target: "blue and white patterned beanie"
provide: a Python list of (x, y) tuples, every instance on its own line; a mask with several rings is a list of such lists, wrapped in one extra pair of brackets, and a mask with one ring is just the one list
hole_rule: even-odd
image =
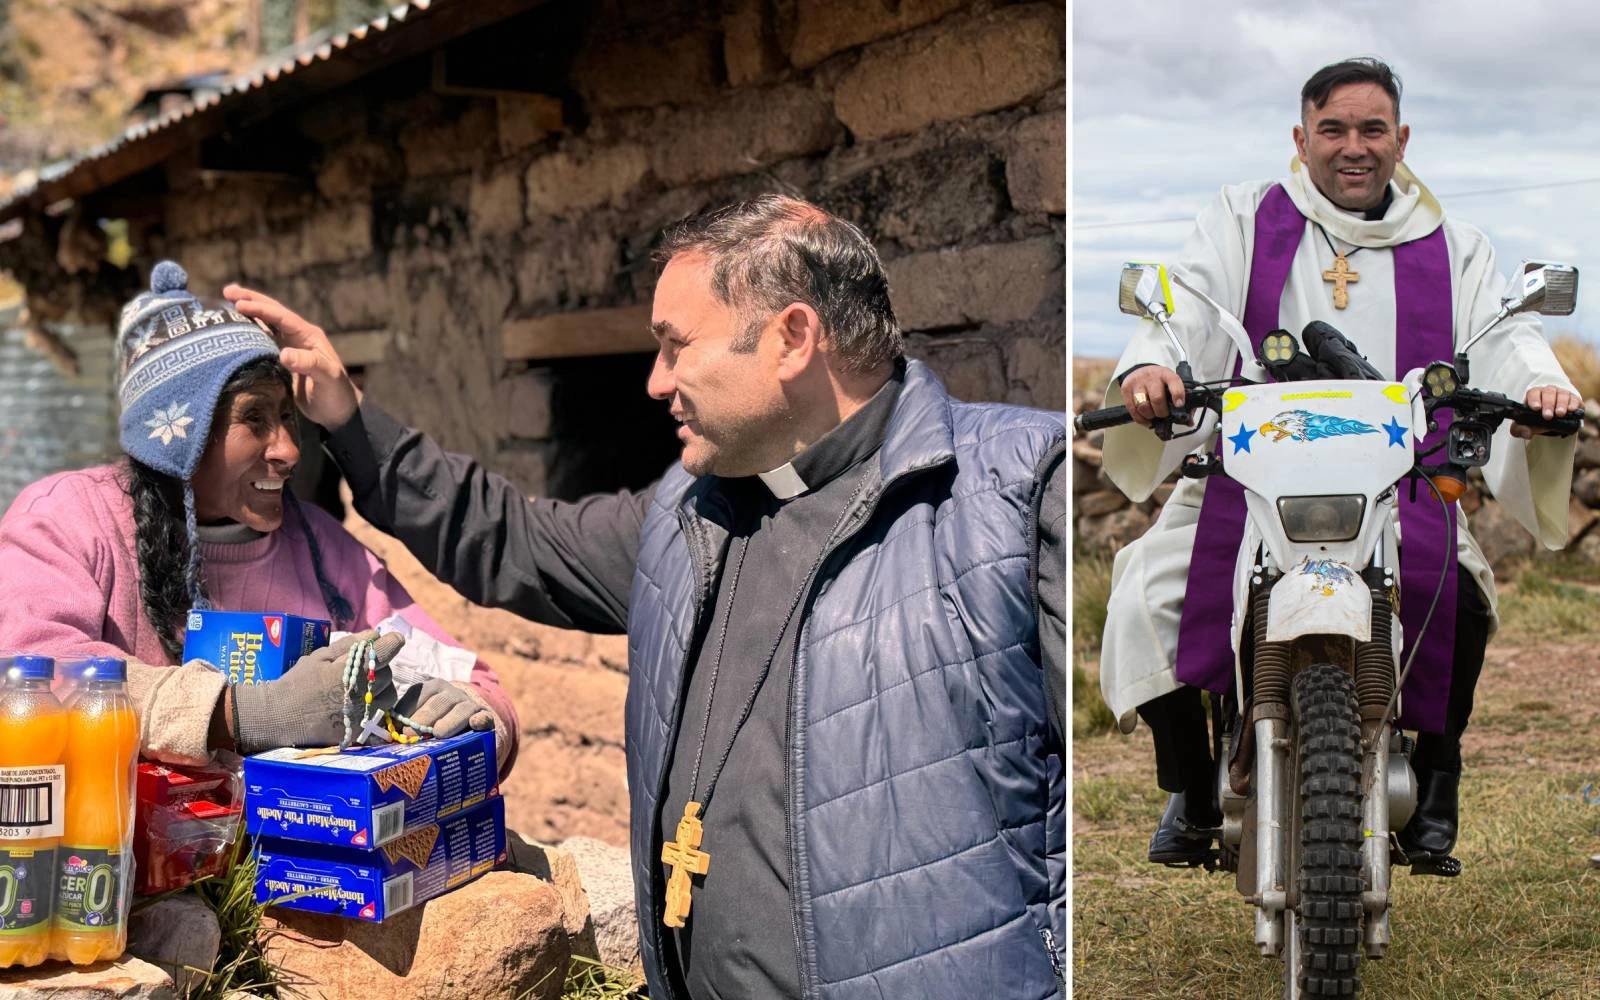
[(226, 305), (209, 309), (187, 290), (187, 274), (175, 261), (161, 261), (151, 271), (151, 291), (139, 294), (122, 309), (118, 334), (119, 361), (120, 443), (125, 452), (142, 464), (182, 481), (190, 553), (187, 583), (195, 608), (208, 608), (200, 583), (199, 564), (200, 556), (195, 517), (192, 478), (207, 446), (216, 405), (226, 383), (241, 367), (260, 358), (278, 358), (279, 346), (256, 322)]

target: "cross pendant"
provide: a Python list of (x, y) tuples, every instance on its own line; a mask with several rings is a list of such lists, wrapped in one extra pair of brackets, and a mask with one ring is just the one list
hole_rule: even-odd
[(686, 803), (683, 816), (677, 824), (675, 841), (669, 841), (662, 846), (661, 861), (672, 868), (667, 886), (663, 922), (667, 927), (682, 928), (692, 906), (690, 873), (704, 875), (709, 869), (709, 854), (699, 850), (703, 835), (703, 826), (697, 814), (701, 808), (701, 803), (691, 801)]
[(1360, 274), (1350, 270), (1348, 260), (1344, 254), (1340, 253), (1336, 255), (1333, 269), (1322, 272), (1323, 279), (1334, 284), (1333, 295), (1333, 303), (1336, 309), (1345, 310), (1349, 301), (1347, 285), (1359, 281)]

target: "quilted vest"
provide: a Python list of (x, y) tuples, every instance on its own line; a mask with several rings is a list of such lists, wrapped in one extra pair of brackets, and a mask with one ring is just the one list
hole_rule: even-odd
[[(877, 469), (831, 546), (804, 599), (790, 692), (789, 821), (790, 882), (804, 996), (818, 1000), (877, 1000), (884, 996), (960, 1000), (983, 996), (1044, 1000), (1059, 990), (1048, 944), (1062, 944), (1049, 914), (1050, 900), (1065, 897), (1064, 779), (1059, 759), (1048, 752), (1049, 735), (1030, 570), (1030, 513), (1039, 463), (1066, 437), (1063, 415), (1006, 406), (955, 402), (925, 365), (912, 361), (877, 459)], [(677, 465), (661, 481), (644, 524), (630, 606), (626, 742), (635, 889), (643, 958), (652, 999), (675, 1000), (661, 963), (664, 875), (654, 834), (689, 653), (715, 590), (726, 541), (708, 479), (695, 479)]]

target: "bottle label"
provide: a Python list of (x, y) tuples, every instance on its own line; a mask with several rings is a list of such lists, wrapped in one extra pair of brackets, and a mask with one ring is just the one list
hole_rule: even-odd
[(10, 849), (0, 846), (0, 939), (36, 930), (50, 920), (54, 895), (52, 877), (55, 867), (55, 848)]
[(63, 833), (65, 766), (57, 765), (0, 768), (0, 842), (9, 841), (59, 838)]
[(80, 847), (63, 844), (58, 848), (59, 870), (55, 914), (56, 925), (70, 931), (88, 931), (115, 928), (121, 921), (121, 899), (124, 876), (124, 856), (122, 848)]

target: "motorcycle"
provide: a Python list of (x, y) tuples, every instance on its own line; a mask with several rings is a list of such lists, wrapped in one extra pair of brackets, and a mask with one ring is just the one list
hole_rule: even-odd
[[(1417, 806), (1417, 784), (1408, 759), (1413, 741), (1396, 727), (1401, 692), (1416, 650), (1403, 663), (1398, 606), (1400, 489), (1423, 487), (1443, 507), (1464, 494), (1468, 470), (1488, 463), (1496, 429), (1507, 420), (1563, 437), (1579, 430), (1582, 412), (1550, 420), (1514, 399), (1470, 387), (1468, 353), (1482, 337), (1513, 313), (1570, 314), (1576, 305), (1577, 271), (1566, 264), (1526, 261), (1495, 315), (1455, 356), (1409, 372), (1398, 383), (1382, 378), (1339, 332), (1319, 321), (1297, 337), (1281, 329), (1266, 335), (1257, 351), (1238, 319), (1158, 264), (1127, 264), (1123, 271), (1118, 304), (1124, 313), (1154, 320), (1177, 349), (1186, 404), (1152, 426), (1164, 442), (1193, 436), (1201, 445), (1182, 459), (1181, 477), (1229, 476), (1245, 491), (1246, 531), (1234, 572), (1234, 681), (1215, 712), (1216, 795), (1223, 820), (1207, 868), (1235, 874), (1238, 892), (1255, 908), (1255, 941), (1263, 957), (1283, 959), (1285, 997), (1358, 994), (1360, 959), (1381, 959), (1390, 945), (1390, 865), (1409, 863), (1396, 837)], [(1174, 283), (1189, 293), (1235, 343), (1257, 377), (1195, 382), (1186, 352), (1170, 326)], [(1081, 413), (1073, 423), (1080, 434), (1133, 422), (1125, 406)], [(1453, 414), (1445, 442), (1423, 445), (1442, 410)], [(1454, 526), (1447, 516), (1449, 555), (1455, 552)]]

